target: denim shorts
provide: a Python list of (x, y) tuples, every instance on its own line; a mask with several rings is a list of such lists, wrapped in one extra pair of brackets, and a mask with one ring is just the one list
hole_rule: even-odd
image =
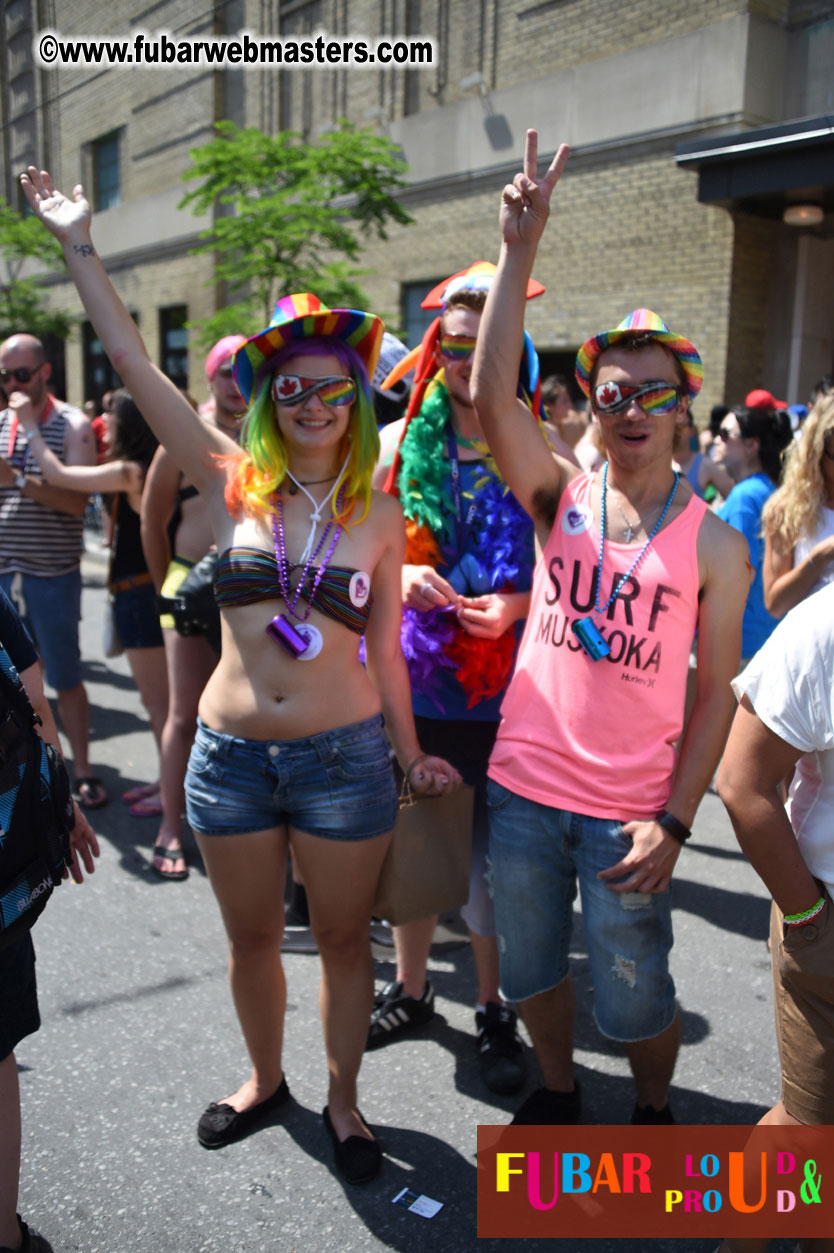
[(330, 839), (361, 840), (382, 835), (394, 827), (398, 798), (382, 718), (379, 714), (365, 720), (301, 739), (265, 741), (242, 739), (211, 730), (199, 719), (186, 777), (186, 805), (188, 821), (194, 831), (209, 836), (233, 835), (264, 830), (287, 824), (303, 832)]
[(78, 629), (81, 616), (81, 575), (79, 570), (64, 575), (45, 577), (27, 575), (19, 572), (0, 575), (0, 586), (13, 602), (33, 638), (44, 665), (47, 680), (56, 691), (72, 690), (82, 682)]
[(163, 637), (156, 606), (156, 595), (153, 583), (146, 583), (137, 587), (127, 588), (116, 593), (113, 598), (114, 618), (123, 649), (144, 649), (158, 647), (163, 647)]
[(595, 818), (545, 806), (517, 795), (490, 778), (486, 792), (490, 815), (489, 859), (498, 937), (502, 994), (511, 1002), (523, 1001), (558, 985), (567, 976), (573, 904), (579, 886), (585, 934), (594, 988), (594, 1013), (601, 1033), (623, 1043), (653, 1038), (669, 1028), (676, 1014), (675, 987), (667, 963), (673, 942), (670, 894), (615, 893), (596, 874), (620, 861), (631, 848), (631, 841), (618, 821)]

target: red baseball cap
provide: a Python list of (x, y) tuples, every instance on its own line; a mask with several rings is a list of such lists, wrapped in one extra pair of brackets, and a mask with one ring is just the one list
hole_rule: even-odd
[(771, 393), (764, 389), (754, 389), (745, 396), (745, 406), (749, 408), (764, 408), (780, 410), (787, 409), (787, 402), (775, 399)]

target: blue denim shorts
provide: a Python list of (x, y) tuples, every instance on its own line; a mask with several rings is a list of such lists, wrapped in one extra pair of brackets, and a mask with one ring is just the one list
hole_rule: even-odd
[(47, 680), (56, 691), (72, 690), (82, 682), (82, 675), (78, 633), (78, 626), (81, 616), (81, 594), (82, 584), (80, 570), (63, 575), (47, 577), (26, 575), (19, 572), (0, 575), (0, 586), (13, 602), (33, 638), (44, 665)]
[(163, 637), (156, 606), (156, 595), (153, 583), (146, 583), (140, 586), (128, 588), (117, 592), (113, 598), (114, 617), (121, 644), (126, 649), (144, 649), (163, 646)]
[(397, 811), (397, 793), (381, 714), (368, 719), (301, 739), (265, 741), (242, 739), (211, 730), (199, 719), (186, 777), (186, 804), (188, 821), (194, 831), (210, 836), (232, 835), (265, 830), (286, 824), (306, 833), (336, 840), (361, 840), (382, 835), (393, 828)]
[(579, 886), (586, 942), (593, 980), (595, 1017), (602, 1034), (621, 1042), (633, 1042), (658, 1036), (671, 1025), (676, 1013), (675, 988), (667, 963), (673, 942), (670, 894), (615, 893), (596, 875), (624, 858), (632, 844), (618, 821), (595, 818), (545, 806), (517, 795), (491, 779), (486, 790), (490, 814), (489, 860), (498, 938), (502, 994), (511, 1002), (523, 1001), (558, 985), (567, 976), (573, 904)]

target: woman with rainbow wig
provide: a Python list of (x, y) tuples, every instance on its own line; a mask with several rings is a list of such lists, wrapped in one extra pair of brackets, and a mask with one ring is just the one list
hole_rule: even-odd
[[(187, 813), (220, 906), (229, 941), (232, 994), (253, 1068), (249, 1078), (203, 1112), (197, 1136), (205, 1148), (219, 1148), (253, 1131), (290, 1100), (281, 1058), (286, 989), (280, 956), (285, 874), (290, 846), (303, 877), (322, 965), (321, 1010), (329, 1074), (328, 1102), (322, 1114), (340, 1174), (352, 1184), (372, 1179), (381, 1166), (381, 1150), (357, 1107), (356, 1083), (372, 1004), (373, 976), (368, 927), (375, 891), (397, 809), (388, 742), (416, 793), (436, 795), (459, 785), (459, 775), (444, 760), (421, 753), (414, 728), (406, 667), (400, 647), (401, 577), (406, 531), (399, 502), (370, 488), (378, 441), (368, 383), (378, 357), (384, 325), (376, 316), (355, 310), (329, 310), (308, 293), (282, 298), (267, 329), (245, 342), (233, 359), (234, 376), (249, 406), (241, 447), (196, 416), (183, 396), (149, 360), (137, 328), (111, 284), (90, 240), (90, 210), (79, 185), (70, 200), (55, 189), (48, 174), (31, 168), (21, 181), (30, 206), (61, 243), (81, 299), (106, 351), (160, 440), (207, 503), (219, 554), (216, 590), (222, 621), (222, 656), (203, 693), (186, 783)], [(360, 636), (365, 638), (366, 667), (360, 662)]]

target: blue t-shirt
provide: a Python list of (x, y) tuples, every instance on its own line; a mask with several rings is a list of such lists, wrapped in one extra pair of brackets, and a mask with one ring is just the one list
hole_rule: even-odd
[(733, 487), (717, 515), (727, 523), (744, 534), (748, 542), (754, 578), (749, 591), (743, 618), (742, 641), (742, 658), (750, 658), (762, 646), (777, 625), (777, 619), (771, 616), (765, 608), (763, 594), (763, 572), (764, 544), (761, 521), (764, 504), (775, 489), (775, 484), (763, 471), (744, 479)]

